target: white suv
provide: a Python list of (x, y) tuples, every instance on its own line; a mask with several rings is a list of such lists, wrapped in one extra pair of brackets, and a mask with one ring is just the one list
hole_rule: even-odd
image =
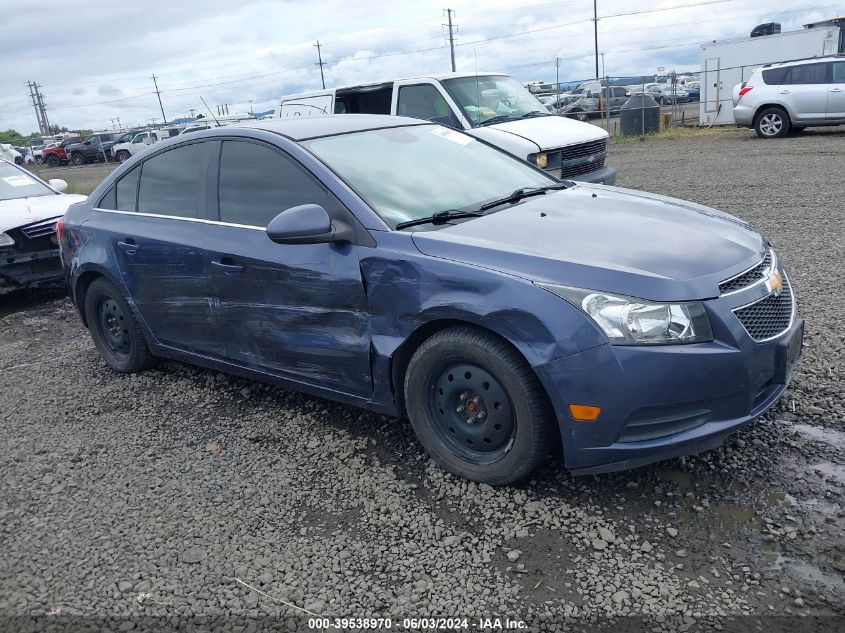
[(735, 121), (738, 125), (753, 127), (760, 138), (773, 138), (786, 136), (791, 130), (798, 131), (806, 127), (845, 124), (845, 54), (768, 64), (755, 70), (747, 81), (733, 88), (733, 112)]

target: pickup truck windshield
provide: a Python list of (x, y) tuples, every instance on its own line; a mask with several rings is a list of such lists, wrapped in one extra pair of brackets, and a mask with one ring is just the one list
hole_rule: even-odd
[(344, 180), (392, 227), (400, 223), (427, 217), (444, 210), (477, 211), (485, 203), (510, 195), (517, 189), (553, 185), (559, 182), (522, 161), (495, 149), (465, 134), (442, 126), (422, 125), (379, 129), (312, 139), (301, 143)]
[(513, 78), (505, 75), (499, 76), (483, 75), (442, 80), (441, 82), (474, 127), (493, 121), (497, 122), (520, 119), (537, 112), (547, 114), (547, 109), (526, 88)]
[(55, 194), (55, 192), (43, 184), (28, 175), (24, 172), (8, 164), (0, 162), (0, 201), (50, 195)]

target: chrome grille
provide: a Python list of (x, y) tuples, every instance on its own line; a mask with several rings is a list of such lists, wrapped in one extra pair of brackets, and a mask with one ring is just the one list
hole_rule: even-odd
[(792, 324), (794, 313), (794, 298), (787, 276), (783, 275), (783, 289), (780, 295), (771, 294), (761, 300), (733, 311), (751, 338), (757, 342), (761, 342), (775, 338), (785, 332)]
[(603, 168), (607, 150), (607, 139), (602, 139), (565, 147), (560, 150), (560, 178), (574, 177), (595, 171)]
[(563, 161), (566, 161), (578, 158), (583, 158), (588, 156), (606, 152), (606, 147), (607, 143), (605, 139), (584, 143), (566, 147), (561, 150), (561, 157)]
[(774, 257), (771, 248), (766, 254), (762, 261), (750, 269), (734, 277), (724, 281), (719, 284), (720, 294), (723, 295), (733, 293), (755, 284), (763, 280), (767, 277), (767, 272), (772, 266)]
[(56, 229), (56, 224), (60, 218), (52, 218), (52, 219), (41, 221), (22, 227), (21, 231), (27, 238), (32, 239), (55, 233)]

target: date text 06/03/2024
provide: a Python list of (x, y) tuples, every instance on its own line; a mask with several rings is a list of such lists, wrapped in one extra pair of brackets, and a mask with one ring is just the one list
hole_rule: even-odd
[[(527, 624), (523, 620), (493, 617), (475, 619), (455, 617), (423, 617), (421, 618), (404, 618), (401, 622), (401, 628), (408, 630), (463, 630), (467, 629), (484, 630), (519, 630), (527, 628)], [(395, 623), (399, 629), (398, 622), (394, 623), (390, 618), (340, 618), (316, 617), (308, 619), (308, 628), (313, 629), (340, 629), (344, 630), (355, 629), (369, 630), (390, 629), (394, 628)]]

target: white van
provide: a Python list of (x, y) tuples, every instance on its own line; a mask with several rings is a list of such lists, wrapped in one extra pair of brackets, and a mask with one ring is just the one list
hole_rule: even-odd
[(526, 88), (513, 78), (499, 73), (448, 74), (326, 90), (283, 97), (280, 104), (279, 118), (347, 113), (390, 114), (429, 120), (461, 130), (542, 168), (558, 178), (614, 185), (617, 170), (604, 164), (607, 152), (608, 133), (600, 127), (553, 115)]

